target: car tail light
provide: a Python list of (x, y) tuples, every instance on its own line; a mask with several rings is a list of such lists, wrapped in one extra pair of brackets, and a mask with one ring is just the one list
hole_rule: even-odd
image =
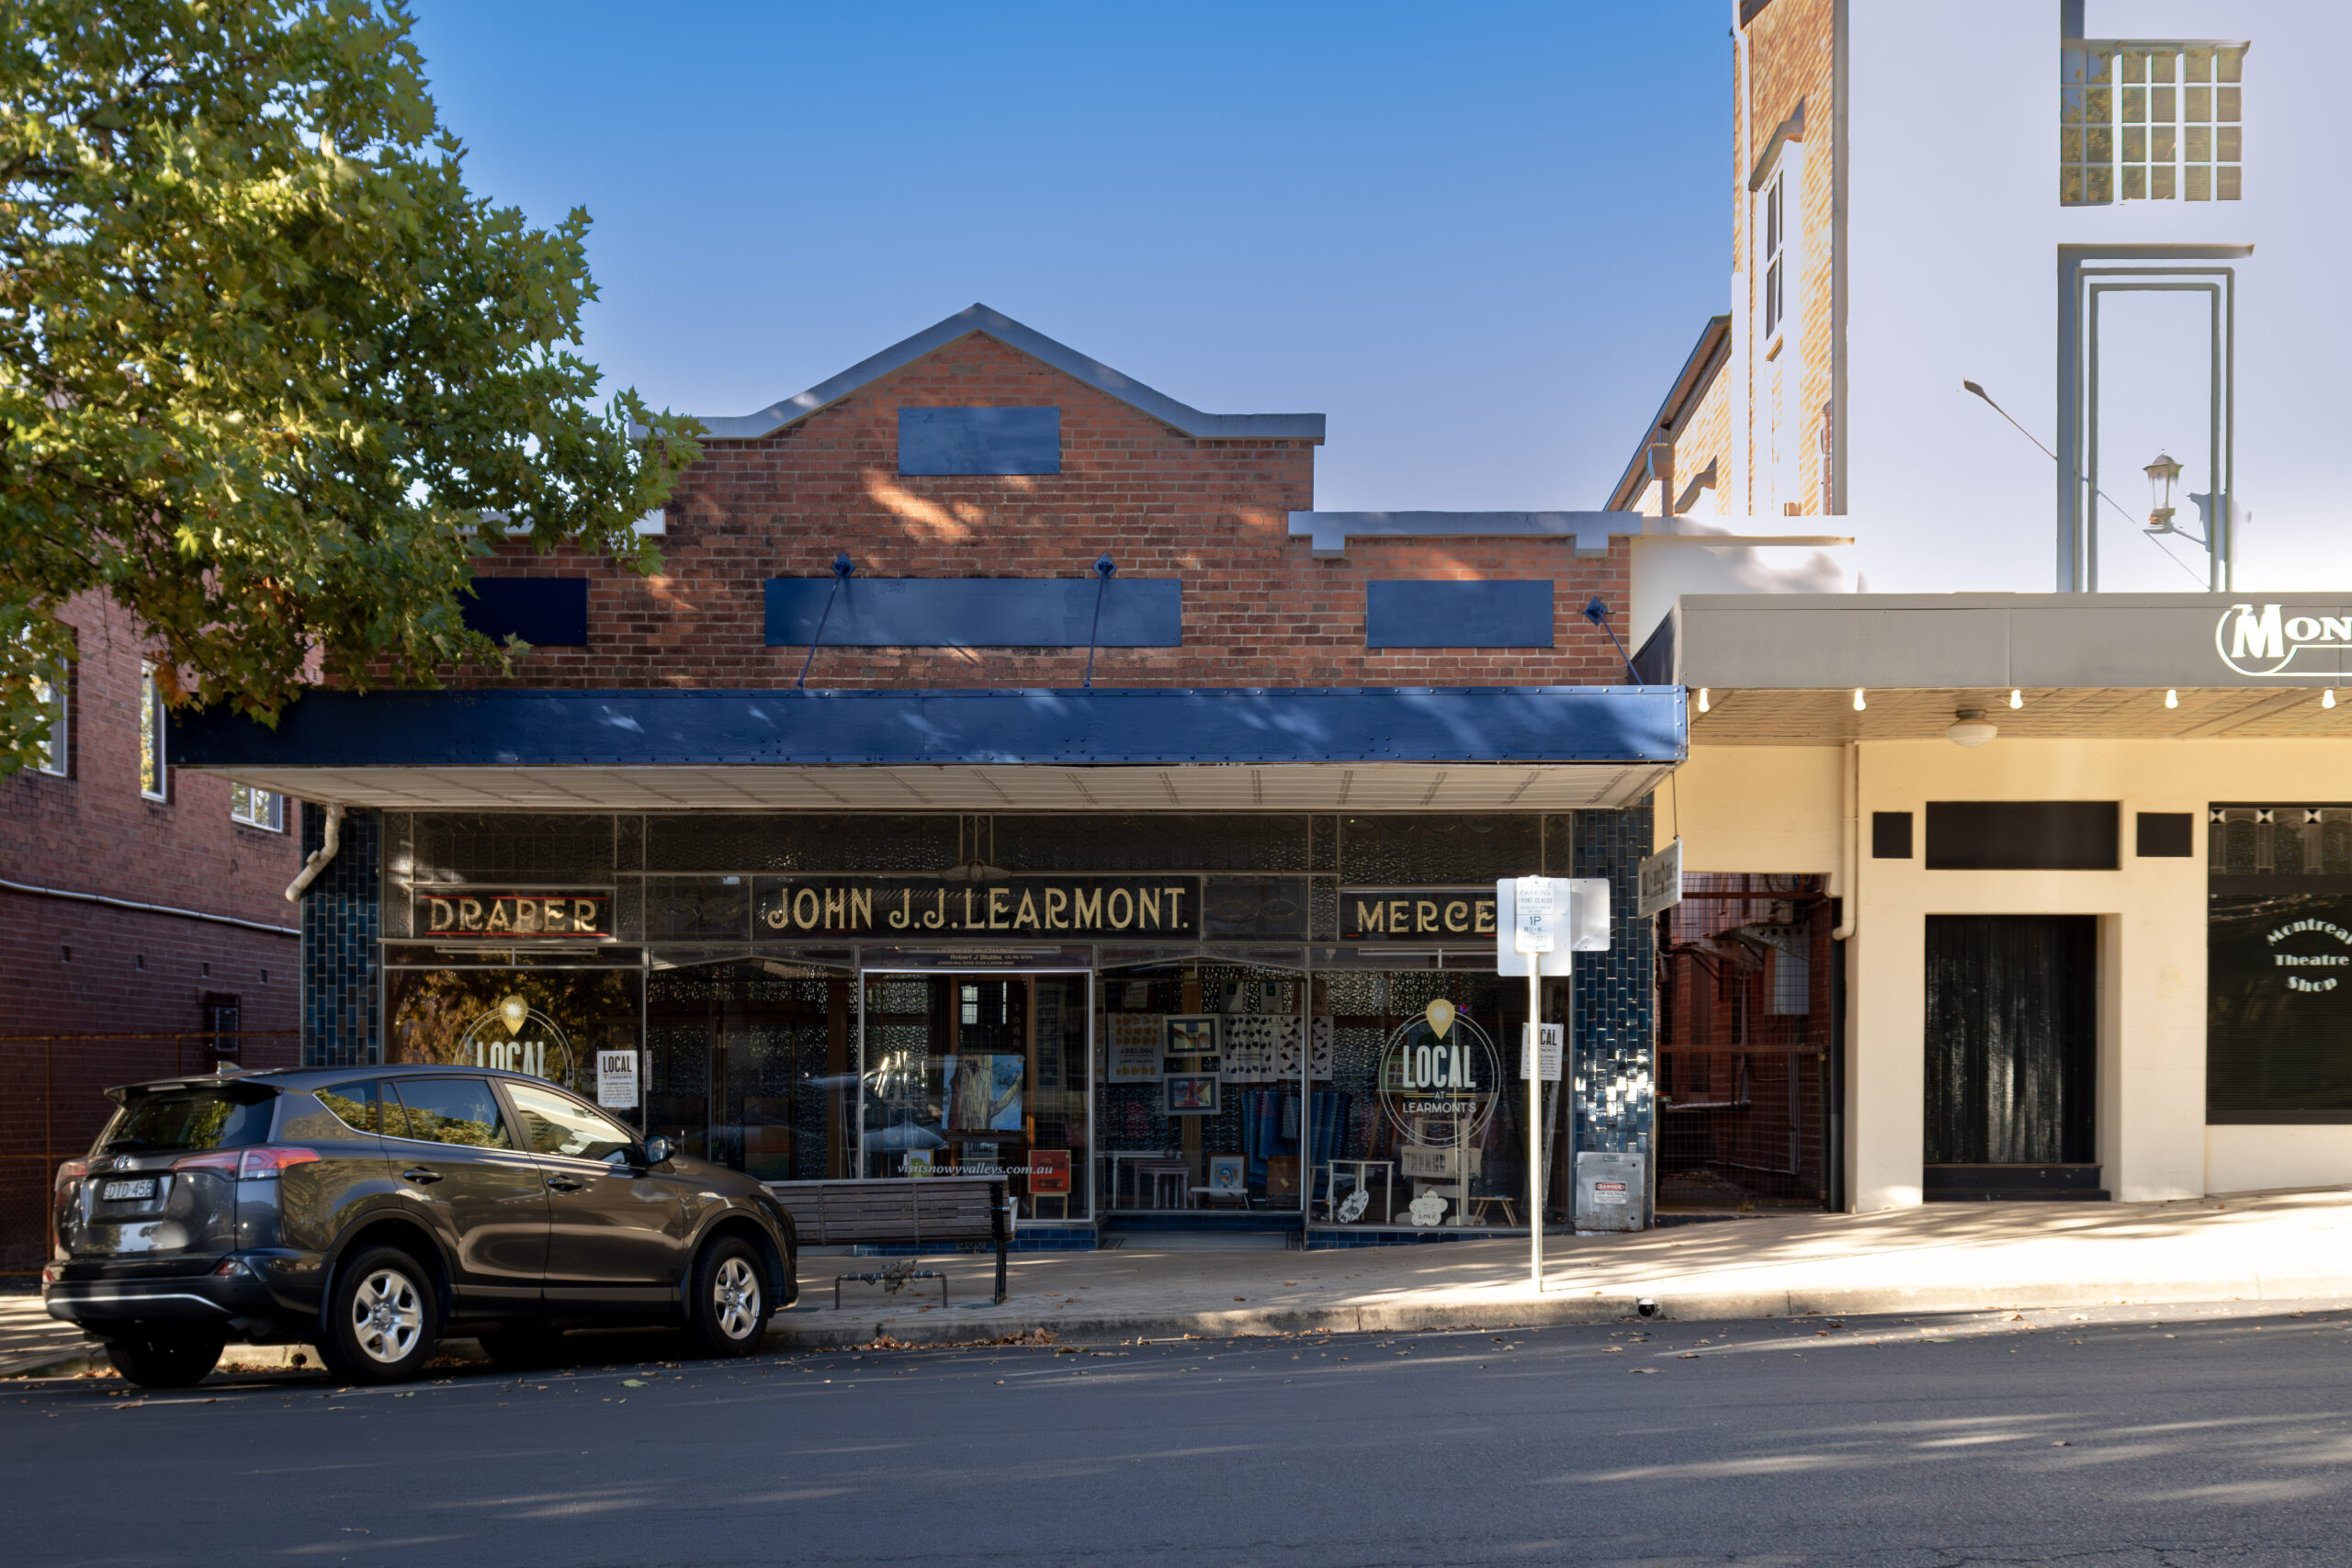
[(243, 1150), (238, 1168), (239, 1179), (247, 1180), (275, 1179), (289, 1167), (318, 1161), (321, 1157), (315, 1150), (304, 1147), (286, 1146), (262, 1146)]
[(251, 1277), (252, 1270), (246, 1264), (238, 1258), (232, 1257), (222, 1260), (211, 1272), (216, 1277)]
[(87, 1176), (89, 1166), (88, 1159), (76, 1159), (60, 1163), (55, 1175), (52, 1201), (49, 1208), (47, 1229), (50, 1249), (54, 1254), (61, 1247), (60, 1213), (64, 1207), (69, 1194), (80, 1180)]
[(173, 1162), (173, 1170), (216, 1170), (243, 1180), (276, 1179), (287, 1167), (317, 1161), (321, 1156), (311, 1148), (283, 1146), (260, 1146), (238, 1150), (218, 1151), (184, 1156)]

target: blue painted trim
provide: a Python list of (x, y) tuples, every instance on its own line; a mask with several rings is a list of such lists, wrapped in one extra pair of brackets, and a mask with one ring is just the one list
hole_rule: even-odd
[(588, 640), (588, 581), (581, 577), (473, 577), (470, 593), (458, 598), (462, 619), (467, 627), (498, 640), (513, 635), (536, 647), (586, 647)]
[(824, 647), (1085, 648), (1101, 591), (1102, 620), (1099, 647), (1176, 647), (1182, 644), (1182, 584), (1177, 580), (1113, 578), (1105, 586), (1093, 577), (1063, 579), (882, 579), (853, 577), (843, 582), (828, 616), (824, 609), (835, 579), (771, 578), (765, 591), (765, 640), (768, 646), (806, 647), (822, 619)]
[(903, 407), (899, 410), (899, 473), (902, 476), (978, 476), (1058, 475), (1061, 471), (1060, 438), (1061, 412), (1059, 407)]
[(1683, 693), (1676, 687), (861, 691), (735, 690), (312, 692), (288, 707), (275, 730), (222, 708), (171, 716), (171, 755), (187, 767), (778, 766), (1286, 764), (1368, 762), (1671, 763), (1687, 751)]
[(1366, 583), (1365, 645), (1368, 649), (1550, 649), (1555, 647), (1555, 584), (1551, 579), (1506, 581), (1376, 581)]

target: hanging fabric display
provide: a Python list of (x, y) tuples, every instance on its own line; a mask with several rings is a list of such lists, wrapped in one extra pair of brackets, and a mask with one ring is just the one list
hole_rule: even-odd
[(1311, 1021), (1309, 1055), (1309, 1076), (1316, 1079), (1329, 1080), (1334, 1076), (1334, 1023), (1330, 1015), (1317, 1016)]

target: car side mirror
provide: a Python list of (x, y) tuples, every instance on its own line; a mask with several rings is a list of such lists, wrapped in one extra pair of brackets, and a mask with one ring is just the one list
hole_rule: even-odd
[(646, 1139), (642, 1148), (643, 1161), (649, 1168), (665, 1163), (671, 1159), (674, 1151), (671, 1141), (664, 1137), (656, 1136)]

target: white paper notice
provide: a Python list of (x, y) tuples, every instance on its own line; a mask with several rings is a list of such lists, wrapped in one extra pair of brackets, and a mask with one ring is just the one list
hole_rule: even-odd
[(597, 1103), (601, 1108), (635, 1110), (639, 1103), (638, 1054), (631, 1050), (601, 1050), (596, 1053)]

